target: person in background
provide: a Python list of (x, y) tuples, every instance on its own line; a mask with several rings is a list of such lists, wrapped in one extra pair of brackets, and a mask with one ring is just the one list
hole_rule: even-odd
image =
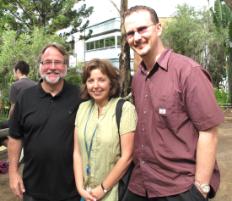
[[(10, 187), (14, 194), (25, 201), (79, 201), (80, 197), (76, 189), (73, 168), (73, 161), (72, 157), (73, 151), (73, 134), (75, 117), (77, 109), (80, 103), (79, 88), (69, 84), (64, 79), (67, 73), (68, 61), (68, 55), (62, 45), (52, 43), (47, 45), (43, 48), (39, 57), (39, 72), (41, 79), (40, 84), (24, 90), (19, 96), (16, 101), (13, 115), (10, 121), (9, 141), (8, 145), (9, 167), (9, 181)], [(23, 145), (24, 151), (24, 159), (23, 180), (21, 177), (18, 167), (20, 152)]]
[(136, 109), (138, 116), (138, 120), (135, 137), (134, 158), (135, 166), (132, 173), (126, 201), (145, 201), (149, 200), (160, 201), (199, 201), (214, 197), (219, 185), (220, 176), (216, 161), (216, 151), (218, 139), (218, 134), (217, 127), (224, 119), (223, 114), (216, 102), (210, 76), (198, 63), (187, 57), (176, 53), (169, 49), (165, 48), (161, 40), (162, 28), (156, 13), (153, 9), (145, 6), (134, 6), (127, 10), (124, 15), (125, 19), (124, 21), (127, 41), (130, 46), (142, 59), (141, 63), (138, 70), (133, 79), (132, 86), (132, 92)]
[[(22, 61), (19, 61), (14, 65), (13, 70), (14, 78), (16, 81), (11, 85), (9, 94), (10, 108), (8, 116), (8, 119), (12, 116), (14, 108), (15, 103), (18, 96), (20, 92), (27, 88), (31, 87), (37, 84), (36, 82), (28, 78), (29, 71), (30, 69), (29, 64), (24, 61), (20, 60)], [(1, 122), (0, 123), (0, 129), (8, 128), (9, 126), (8, 120)], [(8, 137), (5, 137), (1, 139), (0, 145), (8, 146), (7, 145), (8, 141)]]
[(83, 73), (83, 85), (82, 98), (87, 100), (80, 105), (76, 116), (74, 138), (74, 169), (77, 188), (84, 200), (89, 201), (99, 200), (104, 201), (118, 201), (118, 181), (123, 176), (132, 160), (134, 133), (136, 125), (136, 114), (134, 106), (130, 102), (126, 101), (123, 105), (119, 132), (117, 126), (115, 112), (117, 103), (119, 99), (120, 87), (119, 73), (108, 60), (94, 59), (86, 64)]
[(9, 114), (9, 118), (12, 116), (15, 104), (18, 96), (20, 92), (27, 88), (34, 86), (37, 84), (36, 82), (28, 78), (29, 70), (30, 70), (29, 65), (29, 64), (24, 61), (18, 61), (15, 65), (13, 69), (14, 77), (16, 81), (11, 85), (9, 96), (10, 104), (11, 104)]

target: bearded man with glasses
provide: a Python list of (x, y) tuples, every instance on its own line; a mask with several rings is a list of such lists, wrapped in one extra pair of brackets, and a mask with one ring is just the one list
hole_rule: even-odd
[[(39, 84), (23, 91), (17, 100), (15, 106), (14, 114), (10, 122), (10, 135), (8, 147), (9, 163), (9, 179), (10, 187), (15, 195), (24, 201), (79, 201), (80, 197), (76, 189), (73, 170), (73, 161), (72, 157), (73, 151), (73, 136), (75, 116), (78, 107), (80, 103), (79, 88), (69, 84), (64, 79), (67, 73), (68, 61), (68, 55), (63, 47), (58, 44), (53, 43), (45, 46), (41, 52), (39, 59), (39, 72), (41, 79)], [(18, 167), (19, 155), (23, 145), (24, 149), (24, 159), (23, 180), (21, 177)]]
[(142, 59), (141, 63), (138, 70), (133, 79), (132, 86), (132, 92), (136, 109), (138, 116), (138, 120), (135, 137), (134, 154), (134, 162), (135, 166), (132, 173), (126, 201), (202, 201), (214, 197), (219, 185), (219, 171), (216, 162), (217, 132), (217, 127), (223, 120), (223, 114), (216, 101), (209, 73), (196, 62), (185, 56), (175, 53), (171, 49), (165, 48), (160, 38), (162, 33), (162, 27), (155, 11), (151, 8), (144, 6), (136, 6), (129, 9), (125, 12), (125, 21), (124, 21), (127, 40), (130, 46)]

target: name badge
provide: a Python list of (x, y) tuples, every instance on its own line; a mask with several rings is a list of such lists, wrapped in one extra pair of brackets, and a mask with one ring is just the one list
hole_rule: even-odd
[(164, 108), (159, 108), (159, 114), (164, 115), (166, 114), (166, 109)]

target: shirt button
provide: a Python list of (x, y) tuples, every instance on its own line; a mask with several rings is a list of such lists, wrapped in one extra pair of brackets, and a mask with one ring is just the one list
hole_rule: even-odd
[(140, 162), (143, 164), (146, 162), (144, 161)]
[(145, 131), (144, 127), (143, 129), (142, 127), (142, 131)]
[(145, 97), (146, 98), (149, 96), (146, 94)]
[(144, 114), (148, 113), (146, 112), (148, 111), (144, 111)]
[(141, 146), (143, 150), (144, 146), (144, 145), (142, 144)]

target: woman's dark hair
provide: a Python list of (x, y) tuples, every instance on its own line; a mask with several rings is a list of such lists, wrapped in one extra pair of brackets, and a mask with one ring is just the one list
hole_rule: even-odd
[(102, 59), (93, 59), (91, 60), (85, 64), (83, 71), (82, 78), (82, 84), (81, 97), (86, 100), (92, 99), (91, 98), (88, 93), (86, 83), (88, 78), (90, 77), (92, 69), (93, 70), (98, 69), (105, 75), (109, 78), (111, 87), (109, 94), (109, 99), (113, 97), (118, 97), (120, 94), (120, 78), (118, 69), (115, 68), (110, 61)]

